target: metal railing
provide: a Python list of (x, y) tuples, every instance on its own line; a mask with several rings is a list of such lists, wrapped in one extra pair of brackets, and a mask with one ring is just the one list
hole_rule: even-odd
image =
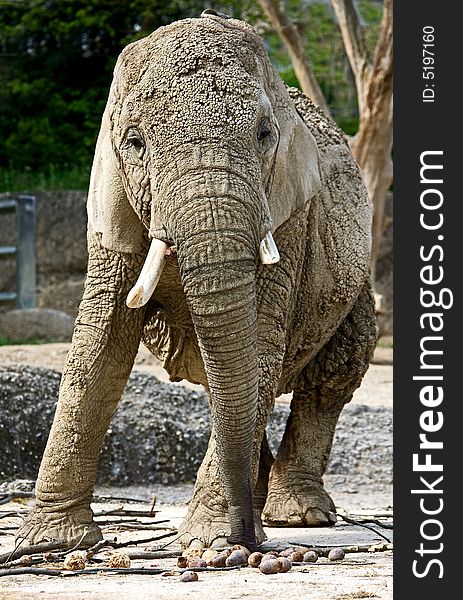
[(36, 255), (35, 251), (36, 243), (36, 197), (27, 195), (21, 195), (15, 198), (0, 199), (0, 215), (6, 213), (16, 213), (16, 246), (0, 246), (0, 258), (16, 256), (16, 291), (0, 291), (0, 301), (16, 301), (17, 308), (34, 308), (36, 304)]

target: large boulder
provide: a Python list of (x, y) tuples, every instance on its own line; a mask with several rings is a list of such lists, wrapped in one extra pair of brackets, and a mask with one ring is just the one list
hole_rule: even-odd
[(44, 341), (67, 342), (71, 340), (74, 326), (74, 319), (64, 312), (52, 309), (45, 309), (36, 308), (32, 309), (16, 309), (0, 312), (0, 337), (16, 343), (32, 340)]
[[(210, 418), (207, 398), (204, 393), (189, 390), (180, 385), (162, 383), (153, 376), (134, 371), (130, 378), (124, 394), (105, 439), (100, 459), (98, 478), (99, 483), (122, 485), (155, 483), (170, 484), (193, 481), (206, 450), (210, 432)], [(23, 478), (35, 478), (53, 417), (61, 374), (51, 370), (21, 366), (0, 366), (0, 479)], [(343, 410), (336, 434), (328, 474), (361, 480), (362, 484), (389, 485), (392, 481), (392, 410), (381, 406), (350, 405)], [(276, 404), (268, 429), (268, 436), (271, 449), (276, 452), (285, 428), (289, 407)]]

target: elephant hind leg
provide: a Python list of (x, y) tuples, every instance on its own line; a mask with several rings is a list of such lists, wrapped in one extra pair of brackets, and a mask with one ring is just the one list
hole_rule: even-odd
[(295, 385), (290, 414), (279, 450), (270, 473), (267, 501), (263, 511), (263, 519), (271, 525), (302, 526), (316, 526), (332, 524), (335, 520), (335, 505), (323, 486), (322, 478), (327, 466), (336, 425), (342, 408), (352, 397), (353, 392), (360, 384), (369, 364), (376, 341), (376, 327), (374, 313), (374, 303), (370, 286), (366, 284), (351, 311), (326, 345), (299, 375)]

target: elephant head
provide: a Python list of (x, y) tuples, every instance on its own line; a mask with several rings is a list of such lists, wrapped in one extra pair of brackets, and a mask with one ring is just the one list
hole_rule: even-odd
[(101, 233), (103, 246), (121, 252), (142, 253), (147, 234), (152, 241), (140, 278), (128, 298), (128, 306), (137, 307), (147, 303), (162, 273), (165, 248), (175, 245), (183, 285), (207, 375), (219, 463), (230, 516), (232, 542), (255, 546), (252, 500), (252, 452), (259, 379), (256, 297), (256, 272), (259, 260), (270, 265), (280, 258), (271, 234), (295, 212), (305, 209), (320, 185), (316, 142), (294, 108), (280, 78), (270, 63), (260, 38), (246, 23), (213, 14), (203, 14), (202, 18), (176, 22), (127, 47), (119, 57), (99, 136), (92, 174), (88, 206), (90, 228)]

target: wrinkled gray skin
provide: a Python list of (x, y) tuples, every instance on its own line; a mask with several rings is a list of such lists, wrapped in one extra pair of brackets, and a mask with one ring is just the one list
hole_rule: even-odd
[[(86, 285), (60, 390), (59, 404), (37, 480), (36, 507), (19, 532), (31, 543), (56, 537), (74, 545), (88, 528), (83, 544), (91, 545), (102, 537), (89, 509), (100, 447), (129, 375), (141, 339), (163, 362), (172, 379), (203, 383), (210, 393), (213, 431), (182, 529), (184, 544), (242, 543), (251, 548), (264, 540), (261, 515), (271, 524), (318, 525), (332, 522), (334, 505), (321, 483), (339, 413), (363, 378), (375, 341), (374, 311), (369, 278), (370, 206), (358, 169), (338, 128), (297, 91), (288, 91), (270, 64), (260, 38), (243, 22), (211, 15), (172, 24), (127, 47), (118, 60), (96, 151), (89, 196), (88, 271)], [(175, 246), (148, 306), (133, 310), (126, 306), (126, 297), (141, 270), (151, 236)], [(264, 431), (276, 395), (295, 390), (285, 435), (275, 460), (268, 449)], [(277, 265), (260, 264), (259, 242), (271, 229), (282, 258)]]

